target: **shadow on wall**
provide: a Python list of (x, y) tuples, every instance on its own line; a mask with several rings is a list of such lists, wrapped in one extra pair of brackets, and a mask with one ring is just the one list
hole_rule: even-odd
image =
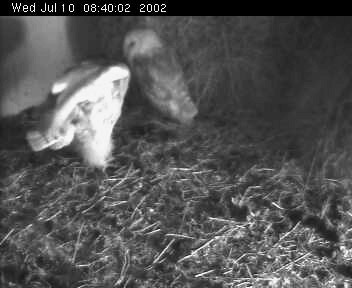
[(69, 41), (73, 56), (76, 61), (80, 61), (89, 58), (103, 57), (109, 59), (124, 62), (123, 58), (122, 45), (124, 38), (126, 32), (139, 26), (144, 23), (144, 17), (132, 16), (119, 16), (115, 17), (97, 16), (76, 16), (72, 17), (67, 17), (67, 21), (66, 25), (68, 41)]
[(68, 17), (66, 21), (66, 28), (68, 40), (69, 45), (75, 62), (79, 62), (88, 58), (107, 57), (106, 53), (103, 50), (103, 36), (100, 27), (101, 17), (93, 16), (76, 16), (72, 17)]
[[(24, 41), (25, 37), (25, 26), (21, 20), (17, 18), (4, 17), (0, 17), (0, 66), (1, 68), (4, 64), (6, 58), (19, 48)], [(6, 95), (7, 92), (13, 87), (18, 84), (25, 73), (25, 66), (24, 66), (21, 73), (16, 74), (17, 77), (7, 77), (1, 73), (0, 90), (2, 95)], [(6, 82), (6, 85), (1, 84)], [(0, 106), (0, 111), (2, 110)], [(0, 103), (1, 106), (1, 100)]]
[[(7, 116), (19, 113), (29, 107), (38, 105), (44, 101), (50, 88), (52, 82), (66, 69), (71, 66), (73, 61), (67, 37), (66, 28), (66, 16), (13, 16), (10, 21), (15, 21), (24, 27), (20, 42), (15, 41), (17, 46), (11, 52), (6, 52), (11, 46), (11, 44), (7, 44), (4, 50), (0, 68), (0, 82), (3, 83), (1, 87), (1, 107), (0, 116)], [(12, 23), (4, 22), (2, 30), (7, 30), (11, 33), (17, 32), (15, 27)], [(1, 36), (0, 42), (8, 43), (8, 39), (13, 39), (13, 35), (6, 34)], [(7, 21), (8, 17), (0, 17), (3, 21)]]
[(25, 28), (23, 23), (18, 19), (14, 18), (0, 17), (0, 39), (6, 39), (6, 41), (0, 41), (0, 65), (6, 56), (16, 49), (23, 41), (25, 37)]

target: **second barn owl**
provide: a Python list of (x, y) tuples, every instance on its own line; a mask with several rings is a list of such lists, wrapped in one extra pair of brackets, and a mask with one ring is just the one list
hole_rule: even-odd
[(193, 119), (198, 113), (198, 109), (191, 99), (188, 87), (185, 81), (182, 69), (176, 58), (175, 53), (165, 45), (155, 31), (148, 29), (136, 29), (127, 33), (124, 39), (123, 49), (125, 57), (130, 65), (132, 73), (132, 77), (135, 77), (139, 85), (141, 92), (151, 101), (154, 106), (166, 116), (181, 123), (186, 124), (191, 123)]

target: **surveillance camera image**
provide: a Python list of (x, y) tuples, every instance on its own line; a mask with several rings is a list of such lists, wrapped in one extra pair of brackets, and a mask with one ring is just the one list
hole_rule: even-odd
[(134, 3), (24, 3), (13, 1), (11, 16), (0, 16), (0, 287), (37, 288), (140, 288), (352, 287), (352, 16), (172, 16), (166, 2), (139, 4), (136, 16)]

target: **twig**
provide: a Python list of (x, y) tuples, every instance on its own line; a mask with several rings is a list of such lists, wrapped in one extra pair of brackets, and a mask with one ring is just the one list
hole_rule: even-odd
[(152, 264), (152, 265), (157, 264), (160, 260), (165, 254), (168, 250), (173, 244), (176, 240), (177, 239), (172, 239), (159, 255), (155, 258)]
[(202, 277), (212, 273), (213, 272), (215, 272), (215, 269), (211, 269), (211, 270), (206, 271), (195, 275), (196, 278)]
[(169, 233), (164, 236), (166, 237), (171, 237), (179, 239), (184, 239), (195, 240), (196, 238), (190, 236), (178, 234), (170, 233)]
[(204, 244), (202, 246), (191, 252), (192, 253), (178, 260), (177, 263), (180, 263), (194, 256), (200, 251), (208, 246), (218, 238), (216, 237), (215, 237), (211, 239)]
[(129, 217), (132, 219), (133, 219), (137, 212), (137, 211), (139, 208), (143, 203), (146, 199), (147, 197), (147, 195), (143, 197), (142, 198), (135, 208), (131, 216)]
[(12, 228), (5, 236), (0, 242), (0, 246), (7, 240), (14, 231), (16, 229)]
[(127, 272), (130, 266), (130, 254), (128, 249), (127, 249), (124, 254), (124, 262), (122, 267), (121, 270), (119, 279), (115, 282), (114, 286), (120, 286), (122, 284), (126, 277)]
[(280, 238), (273, 246), (269, 251), (270, 251), (275, 248), (286, 238), (294, 231), (299, 227), (301, 222), (298, 222), (295, 226), (281, 237)]
[(74, 253), (72, 257), (72, 261), (71, 259), (72, 264), (74, 264), (76, 259), (76, 257), (79, 247), (80, 240), (82, 232), (84, 225), (84, 223), (83, 223), (80, 228), (77, 238), (75, 245), (75, 248)]
[(272, 273), (277, 273), (285, 269), (291, 265), (296, 263), (311, 255), (311, 253), (309, 252), (297, 258), (293, 261), (279, 268)]

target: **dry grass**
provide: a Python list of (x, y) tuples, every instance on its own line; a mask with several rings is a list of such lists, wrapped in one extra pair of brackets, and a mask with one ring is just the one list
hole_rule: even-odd
[[(249, 136), (242, 128), (203, 119), (188, 130), (155, 121), (143, 125), (122, 123), (117, 127), (114, 165), (104, 173), (84, 167), (69, 151), (32, 153), (24, 143), (12, 141), (2, 147), (0, 154), (2, 176), (1, 180), (0, 229), (0, 287), (257, 287), (335, 287), (350, 283), (352, 252), (350, 243), (351, 211), (351, 181), (348, 177), (331, 179), (313, 167), (310, 172), (302, 169), (293, 161), (284, 161), (283, 154), (265, 153), (265, 145)], [(331, 157), (326, 163), (324, 172), (333, 169), (334, 164), (341, 168), (339, 157)]]

